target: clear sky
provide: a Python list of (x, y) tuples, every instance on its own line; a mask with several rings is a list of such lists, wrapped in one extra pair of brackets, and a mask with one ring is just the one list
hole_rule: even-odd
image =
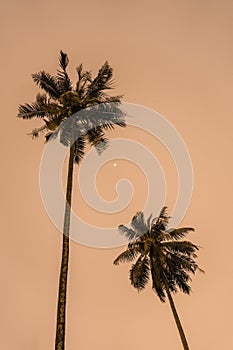
[[(16, 118), (18, 104), (33, 101), (37, 90), (30, 77), (31, 73), (44, 69), (55, 73), (59, 49), (66, 51), (70, 58), (70, 74), (75, 77), (75, 67), (82, 62), (86, 68), (96, 72), (106, 58), (115, 70), (116, 93), (124, 93), (124, 101), (140, 104), (156, 110), (173, 123), (184, 139), (192, 159), (195, 179), (193, 195), (190, 207), (181, 225), (195, 227), (196, 232), (190, 235), (191, 240), (204, 248), (200, 250), (198, 262), (207, 274), (197, 274), (193, 279), (191, 296), (176, 294), (175, 301), (192, 350), (221, 349), (233, 349), (232, 316), (232, 295), (233, 279), (232, 250), (233, 238), (231, 226), (232, 210), (232, 159), (233, 27), (233, 2), (229, 0), (202, 0), (88, 1), (22, 1), (16, 2), (9, 1), (2, 3), (1, 20), (1, 151), (1, 214), (2, 218), (1, 247), (1, 348), (7, 350), (19, 349), (28, 350), (48, 350), (53, 348), (54, 339), (58, 276), (61, 250), (61, 235), (51, 223), (44, 209), (40, 195), (38, 176), (41, 156), (44, 149), (44, 140), (33, 141), (27, 134), (34, 127), (38, 125), (37, 121), (23, 121)], [(104, 250), (85, 247), (73, 242), (71, 246), (71, 253), (68, 298), (67, 350), (102, 350), (131, 349), (138, 350), (144, 348), (181, 350), (181, 344), (168, 303), (162, 305), (149, 286), (140, 295), (131, 287), (128, 278), (128, 265), (113, 267), (112, 262), (122, 248)], [(144, 204), (146, 187), (142, 174), (132, 165), (121, 161), (118, 167), (108, 164), (100, 171), (97, 181), (100, 193), (107, 199), (114, 199), (116, 181), (127, 174), (137, 190), (129, 208), (113, 217), (99, 213), (91, 213), (81, 200), (77, 187), (73, 190), (75, 210), (91, 222), (108, 227), (125, 222)], [(168, 203), (171, 208), (174, 201), (177, 185), (177, 179), (174, 166), (165, 151), (157, 141), (133, 130), (128, 130), (112, 132), (113, 137), (131, 137), (147, 144), (160, 160), (168, 180)]]

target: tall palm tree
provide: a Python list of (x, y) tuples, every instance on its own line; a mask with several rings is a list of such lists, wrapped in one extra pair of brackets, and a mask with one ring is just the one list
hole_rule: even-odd
[(179, 289), (184, 293), (189, 294), (191, 289), (188, 283), (191, 279), (189, 275), (190, 273), (194, 274), (196, 270), (202, 271), (195, 262), (196, 252), (199, 247), (188, 241), (181, 240), (187, 233), (195, 229), (188, 227), (167, 230), (169, 218), (167, 212), (167, 207), (163, 207), (158, 217), (153, 219), (151, 215), (146, 221), (143, 212), (138, 212), (133, 218), (131, 222), (131, 229), (121, 224), (119, 227), (119, 232), (128, 238), (129, 242), (127, 249), (116, 258), (114, 262), (115, 266), (123, 262), (132, 262), (137, 258), (136, 263), (133, 264), (130, 270), (130, 280), (132, 285), (139, 291), (143, 290), (148, 282), (150, 277), (152, 278), (152, 287), (161, 301), (164, 303), (167, 295), (173, 313), (183, 346), (184, 350), (190, 350), (172, 297), (171, 292), (175, 293)]
[(104, 63), (97, 75), (93, 78), (91, 72), (83, 70), (82, 63), (77, 67), (77, 83), (73, 85), (66, 70), (69, 62), (68, 57), (64, 52), (60, 51), (59, 62), (59, 69), (56, 75), (52, 75), (44, 71), (32, 75), (33, 81), (41, 88), (43, 92), (37, 94), (35, 102), (19, 106), (18, 117), (25, 119), (29, 119), (36, 117), (42, 120), (43, 124), (40, 128), (33, 129), (31, 135), (35, 138), (44, 132), (46, 142), (55, 138), (59, 137), (62, 144), (69, 147), (69, 159), (67, 179), (65, 212), (64, 217), (62, 254), (58, 294), (57, 317), (55, 347), (56, 350), (65, 350), (66, 303), (69, 251), (70, 218), (71, 208), (73, 173), (73, 167), (74, 163), (79, 164), (85, 154), (85, 146), (88, 144), (95, 147), (99, 154), (106, 148), (108, 141), (103, 131), (113, 129), (116, 124), (121, 127), (125, 127), (125, 120), (124, 115), (120, 108), (120, 101), (122, 96), (109, 96), (105, 91), (113, 88), (113, 71), (108, 62)]

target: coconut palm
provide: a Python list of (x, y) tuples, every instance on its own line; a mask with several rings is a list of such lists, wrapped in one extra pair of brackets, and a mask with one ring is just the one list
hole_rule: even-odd
[(73, 85), (67, 71), (67, 67), (69, 62), (68, 57), (64, 52), (60, 51), (59, 62), (59, 69), (56, 75), (52, 75), (44, 71), (32, 75), (33, 80), (43, 91), (37, 94), (35, 102), (19, 106), (18, 117), (25, 119), (30, 119), (36, 117), (40, 119), (43, 123), (41, 127), (32, 130), (31, 134), (34, 139), (42, 133), (44, 134), (46, 142), (55, 138), (59, 137), (61, 143), (69, 148), (69, 158), (66, 193), (66, 200), (63, 231), (63, 243), (59, 285), (58, 296), (55, 350), (65, 350), (66, 303), (67, 283), (69, 255), (69, 244), (70, 222), (72, 192), (73, 172), (73, 167), (74, 163), (79, 164), (85, 154), (85, 148), (86, 144), (94, 146), (99, 154), (107, 147), (107, 140), (104, 131), (113, 129), (116, 124), (121, 127), (125, 126), (125, 122), (124, 115), (120, 108), (120, 100), (122, 96), (109, 96), (106, 91), (113, 88), (113, 71), (108, 62), (104, 63), (97, 75), (93, 79), (91, 71), (84, 71), (82, 64), (77, 67), (77, 83)]
[(173, 229), (167, 229), (169, 218), (167, 214), (167, 207), (163, 207), (158, 217), (153, 219), (151, 215), (146, 221), (143, 212), (138, 212), (133, 218), (131, 222), (131, 229), (121, 224), (119, 228), (120, 233), (127, 237), (129, 243), (126, 250), (117, 257), (114, 262), (115, 266), (123, 262), (131, 262), (137, 259), (130, 269), (130, 280), (133, 287), (140, 291), (144, 289), (151, 275), (152, 287), (161, 301), (164, 303), (167, 295), (173, 313), (183, 346), (184, 350), (188, 350), (189, 348), (171, 293), (176, 293), (178, 289), (187, 294), (192, 290), (189, 285), (190, 277), (190, 273), (194, 274), (199, 269), (195, 259), (197, 257), (196, 252), (199, 248), (191, 242), (185, 240), (181, 240), (185, 235), (195, 229), (188, 227)]

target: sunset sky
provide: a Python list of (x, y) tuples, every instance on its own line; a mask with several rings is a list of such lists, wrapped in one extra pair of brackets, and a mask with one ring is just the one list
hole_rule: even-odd
[[(174, 298), (191, 350), (233, 350), (232, 311), (233, 266), (232, 259), (233, 235), (231, 225), (233, 199), (232, 190), (232, 151), (233, 37), (233, 0), (151, 0), (85, 1), (4, 1), (1, 13), (1, 93), (2, 101), (1, 172), (2, 222), (1, 249), (1, 331), (0, 348), (7, 350), (52, 350), (54, 344), (57, 292), (61, 250), (61, 235), (51, 222), (42, 203), (39, 184), (40, 161), (45, 147), (43, 138), (33, 141), (28, 134), (34, 127), (39, 126), (38, 120), (24, 121), (16, 118), (19, 104), (33, 101), (38, 90), (32, 81), (31, 74), (43, 70), (56, 73), (60, 48), (70, 57), (69, 73), (75, 81), (75, 68), (81, 63), (95, 74), (107, 59), (113, 68), (116, 88), (113, 94), (124, 94), (123, 101), (138, 104), (157, 111), (177, 129), (186, 144), (193, 164), (194, 180), (193, 196), (188, 210), (180, 226), (192, 226), (196, 230), (188, 237), (201, 247), (197, 261), (206, 274), (196, 274), (193, 278), (191, 296), (177, 293)], [(163, 305), (149, 286), (139, 294), (130, 284), (128, 277), (129, 265), (113, 266), (112, 262), (124, 247), (104, 249), (89, 248), (72, 241), (69, 277), (67, 315), (67, 350), (169, 349), (181, 350), (182, 346), (168, 302)], [(86, 222), (104, 228), (111, 228), (129, 221), (136, 211), (144, 208), (147, 190), (146, 175), (131, 161), (114, 159), (102, 167), (97, 176), (97, 189), (105, 200), (116, 200), (116, 184), (122, 177), (130, 180), (134, 188), (134, 195), (128, 207), (116, 214), (101, 213), (90, 208), (83, 199), (77, 185), (78, 168), (76, 169), (74, 191), (74, 210)], [(135, 140), (149, 148), (161, 163), (167, 182), (167, 204), (172, 212), (178, 189), (176, 168), (169, 154), (159, 141), (144, 131), (130, 127), (109, 133), (109, 137)], [(152, 208), (153, 215), (159, 214)]]

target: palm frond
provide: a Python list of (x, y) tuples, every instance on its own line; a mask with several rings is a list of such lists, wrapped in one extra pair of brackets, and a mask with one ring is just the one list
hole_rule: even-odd
[(125, 121), (125, 115), (124, 111), (120, 108), (120, 104), (118, 103), (107, 103), (95, 104), (94, 100), (93, 99), (92, 105), (84, 110), (83, 110), (79, 112), (80, 118), (88, 124), (89, 128), (93, 128), (99, 126), (100, 126), (104, 129), (113, 129), (115, 124), (121, 127), (122, 127), (126, 126)]
[(84, 158), (85, 152), (85, 147), (86, 143), (85, 138), (84, 136), (79, 136), (77, 140), (75, 141), (74, 146), (74, 161), (76, 164), (80, 164), (81, 160)]
[(150, 229), (152, 220), (152, 215), (151, 213), (147, 220), (147, 225), (148, 229)]
[(180, 273), (176, 273), (174, 277), (175, 282), (176, 284), (182, 292), (186, 294), (190, 294), (191, 290), (191, 288), (188, 283), (188, 281), (191, 281), (191, 279), (189, 275), (184, 271), (180, 271)]
[(164, 234), (164, 239), (170, 240), (169, 239), (177, 240), (182, 238), (188, 233), (192, 231), (193, 232), (195, 231), (194, 228), (188, 227), (182, 227), (184, 228), (171, 229), (167, 230), (165, 236)]
[(102, 127), (98, 126), (99, 127), (95, 127), (87, 131), (87, 132), (86, 136), (90, 145), (95, 147), (97, 151), (97, 152), (100, 156), (107, 147), (108, 143), (108, 141), (106, 137), (105, 138), (103, 131), (102, 132)]
[(46, 125), (41, 126), (43, 127), (38, 128), (34, 128), (31, 133), (28, 134), (31, 135), (33, 139), (38, 138), (40, 134), (41, 133), (42, 133), (47, 129), (46, 126)]
[(165, 300), (166, 296), (164, 292), (163, 273), (163, 267), (160, 261), (160, 256), (158, 247), (156, 248), (152, 246), (151, 245), (150, 258), (151, 270), (152, 284), (152, 288), (156, 293), (160, 300), (160, 301), (165, 302)]
[(71, 129), (69, 128), (61, 128), (60, 137), (60, 141), (63, 145), (67, 147), (70, 146), (71, 136)]
[(134, 247), (135, 248), (132, 248), (128, 249), (120, 254), (114, 261), (114, 265), (119, 265), (121, 263), (130, 262), (134, 260), (137, 256), (140, 253), (138, 249)]
[(36, 97), (36, 101), (29, 104), (27, 103), (23, 105), (20, 105), (18, 110), (18, 114), (17, 116), (24, 119), (30, 119), (34, 117), (37, 117), (42, 118), (46, 116), (50, 115), (50, 103), (47, 98), (46, 94), (42, 94), (38, 93)]
[(120, 103), (122, 99), (124, 96), (125, 95), (117, 95), (115, 96), (104, 96), (104, 101), (101, 102), (105, 103)]
[(156, 225), (163, 226), (164, 226), (165, 229), (168, 223), (170, 218), (167, 213), (167, 206), (164, 206), (160, 212), (160, 213), (156, 221)]
[(25, 119), (30, 119), (34, 117), (36, 117), (43, 118), (46, 114), (46, 112), (35, 102), (34, 102), (30, 104), (27, 103), (23, 105), (20, 105), (18, 109), (18, 113), (17, 117)]
[(128, 228), (124, 225), (119, 225), (118, 228), (119, 232), (129, 240), (130, 240), (130, 241), (135, 239), (137, 236), (136, 232), (133, 230), (129, 228)]
[(64, 94), (65, 93), (72, 90), (72, 84), (70, 79), (67, 73), (66, 68), (68, 66), (69, 60), (67, 54), (66, 54), (62, 51), (60, 51), (59, 63), (61, 68), (62, 69), (57, 71), (57, 76), (56, 78), (60, 93)]
[(166, 262), (166, 266), (164, 268), (164, 275), (166, 278), (168, 285), (169, 289), (173, 292), (177, 292), (177, 287), (183, 292), (187, 294), (189, 294), (191, 290), (191, 288), (188, 283), (191, 279), (188, 273), (184, 270), (180, 269), (169, 260), (167, 258)]
[(167, 211), (168, 207), (167, 209), (167, 206), (164, 206), (161, 210), (159, 216), (159, 218), (168, 218)]
[(61, 93), (57, 81), (56, 77), (55, 77), (44, 71), (43, 71), (33, 74), (32, 75), (33, 81), (42, 89), (52, 98), (54, 99), (58, 99), (60, 97)]
[(198, 266), (194, 259), (186, 255), (179, 252), (172, 253), (172, 252), (167, 251), (166, 254), (166, 260), (170, 259), (170, 264), (173, 264), (177, 269), (182, 270), (193, 273), (193, 275), (198, 268)]
[(76, 84), (76, 92), (78, 92), (80, 96), (80, 98), (84, 98), (82, 97), (84, 96), (87, 84), (92, 82), (91, 72), (89, 71), (85, 71), (83, 70), (83, 66), (81, 63), (76, 69), (78, 76), (78, 80)]
[(162, 247), (167, 249), (168, 251), (173, 252), (178, 252), (188, 256), (191, 256), (195, 258), (197, 257), (195, 253), (198, 249), (199, 250), (198, 246), (197, 246), (192, 243), (188, 241), (168, 241), (162, 243)]
[(65, 71), (67, 66), (68, 66), (69, 61), (68, 56), (68, 55), (61, 50), (60, 51), (59, 62), (61, 68), (63, 68), (61, 69)]
[(136, 263), (132, 265), (130, 272), (130, 280), (132, 285), (139, 291), (143, 290), (148, 282), (150, 274), (150, 269), (149, 260), (147, 256), (142, 257), (141, 255), (136, 262)]
[(148, 230), (149, 229), (145, 221), (144, 215), (142, 211), (138, 211), (134, 216), (131, 221), (131, 225), (133, 229), (136, 233), (138, 237), (139, 237), (145, 234)]
[(86, 98), (96, 98), (100, 95), (101, 95), (104, 90), (111, 89), (112, 87), (112, 79), (113, 71), (107, 61), (103, 64), (103, 65), (99, 71), (97, 76), (89, 85), (87, 91)]

